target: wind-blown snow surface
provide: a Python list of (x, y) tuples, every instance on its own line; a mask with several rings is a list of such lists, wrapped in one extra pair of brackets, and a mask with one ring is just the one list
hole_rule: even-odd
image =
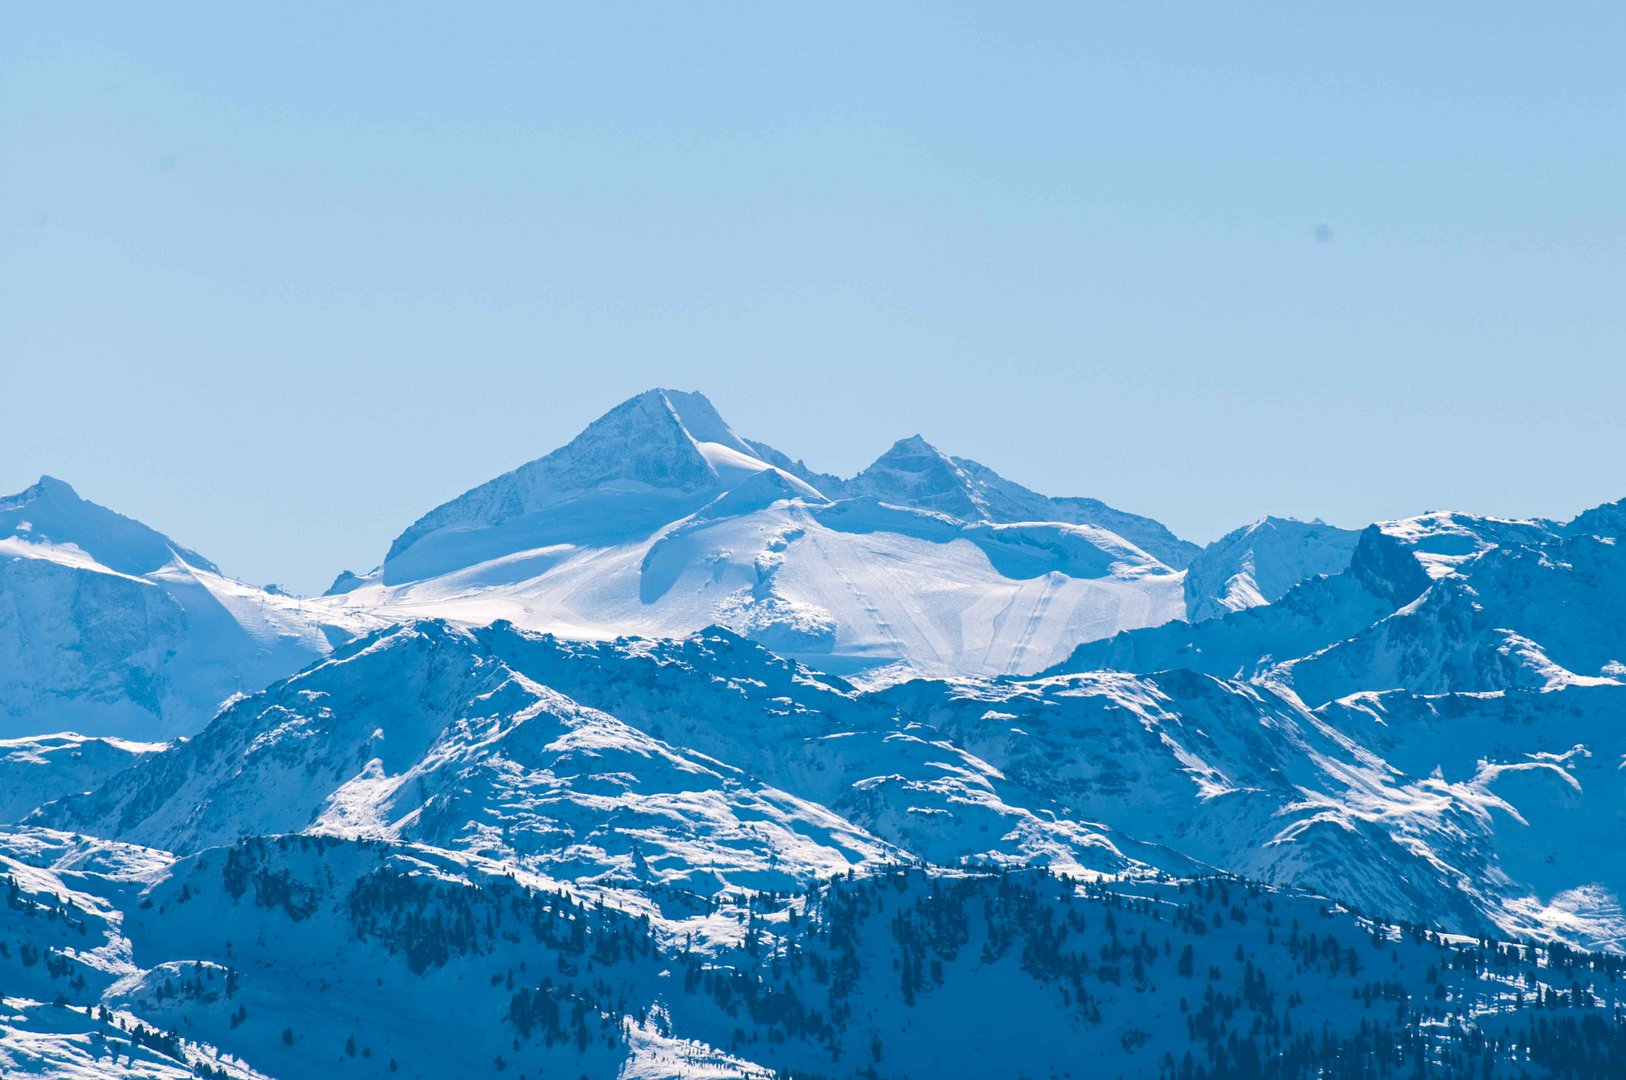
[(229, 695), (253, 690), (308, 663), (337, 642), (377, 622), (362, 614), (314, 605), (228, 579), (211, 562), (143, 525), (81, 498), (66, 484), (47, 476), (22, 493), (0, 499), (0, 736), (62, 731), (149, 740), (195, 731)]
[(1154, 522), (1084, 499), (1046, 499), (973, 462), (946, 456), (919, 439), (904, 440), (851, 482), (817, 474), (768, 446), (738, 437), (702, 395), (657, 389), (633, 398), (598, 420), (566, 447), (474, 489), (426, 515), (396, 539), (379, 571), (335, 583), (335, 606), (392, 617), (436, 616), (479, 625), (500, 619), (571, 637), (606, 639), (625, 634), (672, 638), (715, 624), (729, 626), (783, 653), (840, 675), (885, 669), (937, 675), (1031, 671), (1055, 663), (1079, 642), (1178, 618), (1185, 612), (1179, 568), (1197, 551)]

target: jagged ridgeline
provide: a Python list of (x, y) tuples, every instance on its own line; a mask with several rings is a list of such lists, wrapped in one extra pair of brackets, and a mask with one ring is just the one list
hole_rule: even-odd
[(1088, 498), (1048, 498), (911, 437), (853, 478), (835, 478), (735, 432), (701, 395), (652, 390), (616, 407), (566, 446), (433, 509), (400, 534), (380, 566), (309, 600), (231, 580), (206, 558), (47, 479), (0, 505), (0, 1075), (83, 1077), (961, 1077), (1621, 1076), (1626, 806), (1626, 504), (1603, 505), (1566, 523), (1435, 513), (1355, 530), (1268, 517), (1198, 549), (1154, 522)]
[[(252, 839), (190, 857), (116, 921), (97, 900), (40, 874), (8, 876), (0, 979), (16, 1006), (20, 1033), (79, 1052), (82, 1065), (140, 1061), (149, 1075), (236, 1075), (241, 1060), (270, 1075), (753, 1076), (1437, 1076), (1610, 1075), (1626, 1051), (1626, 960), (1568, 949), (1441, 936), (1426, 928), (1367, 919), (1321, 899), (1231, 879), (1087, 883), (1041, 871), (965, 871), (949, 875), (904, 868), (838, 879), (801, 891), (705, 895), (652, 889), (645, 912), (623, 909), (586, 890), (386, 844), (313, 837)], [(138, 956), (178, 958), (118, 981), (94, 959), (95, 947), (125, 938)]]

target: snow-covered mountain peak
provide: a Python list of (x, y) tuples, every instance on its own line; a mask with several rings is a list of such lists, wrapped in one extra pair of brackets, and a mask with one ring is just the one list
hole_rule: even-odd
[(852, 481), (816, 472), (765, 443), (742, 438), (700, 393), (656, 389), (627, 400), (598, 419), (564, 447), (469, 491), (423, 516), (395, 541), (379, 570), (365, 576), (341, 575), (322, 602), (389, 618), (440, 617), (475, 625), (501, 620), (570, 637), (681, 636), (711, 624), (725, 625), (823, 670), (854, 674), (902, 662), (915, 672), (995, 674), (1034, 670), (1062, 656), (1074, 643), (1127, 627), (1159, 624), (1181, 615), (1178, 573), (1196, 550), (1159, 524), (1087, 499), (1050, 499), (1013, 483), (975, 462), (946, 454), (917, 436), (902, 440)]
[(1279, 531), (1307, 525), (1322, 525), (1326, 523), (1317, 520), (1310, 522), (1305, 522), (1295, 518), (1266, 515), (1239, 530), (1246, 535), (1251, 535), (1266, 531)]
[[(565, 446), (475, 488), (429, 512), (397, 538), (387, 554), (382, 576), (387, 583), (418, 580), (514, 551), (556, 543), (622, 542), (648, 537), (664, 525), (685, 516), (736, 484), (776, 467), (761, 457), (757, 448), (740, 438), (702, 394), (655, 388), (627, 400), (592, 423)], [(805, 480), (797, 480), (811, 495), (819, 495)]]
[(138, 739), (166, 738), (196, 730), (227, 697), (293, 671), (377, 620), (361, 612), (335, 610), (229, 579), (209, 560), (144, 524), (80, 497), (69, 484), (46, 476), (20, 494), (0, 499), (0, 692), (0, 735), (31, 735), (58, 729)]
[[(752, 444), (738, 436), (702, 393), (653, 388), (631, 399), (620, 408), (626, 409), (626, 422), (606, 424), (618, 409), (585, 430), (577, 441), (601, 437), (612, 444), (624, 438), (635, 444), (641, 443), (649, 431), (663, 432), (669, 423), (675, 423), (718, 484), (726, 487), (773, 467)], [(658, 488), (671, 482), (661, 468), (662, 462), (646, 474), (626, 477), (633, 483), (647, 483)], [(679, 441), (674, 448), (687, 463), (688, 454)], [(704, 486), (707, 482), (702, 474), (697, 482)]]
[(1046, 522), (1089, 526), (1110, 531), (1173, 569), (1183, 569), (1200, 550), (1195, 545), (1180, 539), (1155, 520), (1120, 511), (1094, 498), (1048, 497), (1008, 479), (977, 461), (948, 454), (917, 435), (900, 440), (853, 480), (842, 485), (843, 495), (868, 497), (884, 503), (935, 512), (961, 521), (1003, 523)]
[(1493, 550), (1538, 547), (1556, 540), (1560, 532), (1555, 523), (1540, 519), (1507, 519), (1449, 511), (1435, 511), (1410, 518), (1377, 523), (1371, 530), (1407, 553), (1422, 569), (1429, 580), (1437, 580), (1460, 572), (1464, 567)]
[(899, 505), (934, 511), (965, 521), (987, 520), (990, 508), (975, 483), (955, 459), (944, 453), (917, 434), (900, 440), (848, 484), (850, 492)]
[(1484, 551), (1498, 546), (1540, 544), (1558, 535), (1554, 523), (1543, 519), (1511, 519), (1477, 515), (1456, 511), (1433, 511), (1422, 515), (1377, 523), (1377, 528), (1387, 535), (1403, 542), (1419, 553), (1461, 556)]
[(879, 466), (903, 467), (924, 465), (935, 468), (938, 464), (956, 465), (956, 459), (927, 440), (919, 432), (898, 440), (868, 468), (873, 469)]
[(193, 568), (213, 573), (220, 572), (212, 562), (147, 526), (81, 497), (69, 483), (47, 475), (19, 494), (0, 498), (0, 555), (41, 558), (124, 575), (138, 576), (153, 573), (178, 560)]
[(8, 503), (17, 499), (28, 500), (52, 495), (75, 499), (79, 498), (78, 494), (68, 482), (43, 473), (37, 482), (18, 495), (1, 500), (0, 503)]
[(1360, 533), (1355, 530), (1339, 529), (1319, 521), (1308, 522), (1268, 515), (1211, 543), (1189, 566), (1184, 588), (1187, 604), (1187, 620), (1194, 622), (1274, 602), (1300, 581), (1318, 575), (1340, 573), (1348, 567)]
[[(406, 839), (581, 879), (638, 879), (709, 889), (728, 883), (783, 887), (893, 856), (890, 846), (832, 812), (713, 755), (678, 747), (547, 684), (509, 661), (555, 654), (555, 642), (523, 638), (507, 626), (471, 630), (431, 619), (377, 631), (334, 652), (330, 658), (231, 706), (197, 736), (143, 770), (127, 772), (96, 794), (71, 800), (59, 813), (79, 821), (79, 814), (183, 852), (249, 835), (306, 831), (372, 838)], [(601, 694), (607, 691), (586, 671), (585, 684)], [(714, 632), (704, 648), (728, 647)], [(708, 670), (696, 678), (709, 686), (716, 673)]]
[(695, 441), (717, 443), (749, 456), (756, 456), (754, 449), (737, 435), (717, 411), (708, 398), (698, 391), (687, 392), (668, 389), (653, 389), (632, 400), (648, 399), (664, 404)]

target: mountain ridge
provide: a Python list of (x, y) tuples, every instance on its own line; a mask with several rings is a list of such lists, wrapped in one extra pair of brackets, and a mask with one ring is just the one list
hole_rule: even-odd
[(309, 602), (230, 581), (156, 531), (92, 504), (49, 478), (0, 504), (0, 698), (21, 730), (0, 745), (0, 1071), (70, 1077), (568, 1075), (662, 1077), (939, 1076), (966, 1070), (1053, 1076), (1072, 1062), (1166, 1076), (1379, 1073), (1404, 1057), (1426, 1075), (1601, 1076), (1625, 1051), (1626, 858), (1619, 857), (1626, 700), (1626, 502), (1601, 505), (1565, 523), (1436, 512), (1351, 530), (1270, 517), (1227, 534), (1177, 570), (1085, 500), (1050, 500), (912, 436), (846, 482), (736, 435), (702, 397), (661, 390), (626, 402), (567, 446), (435, 510), (390, 566)]
[(975, 463), (943, 454), (918, 437), (902, 440), (851, 481), (818, 474), (764, 443), (742, 439), (701, 393), (651, 389), (611, 409), (564, 446), (440, 505), (400, 534), (377, 572), (339, 577), (325, 601), (386, 619), (431, 616), (478, 624), (504, 619), (538, 630), (595, 638), (627, 633), (679, 637), (715, 623), (730, 626), (838, 674), (889, 671), (994, 673), (1031, 670), (1059, 657), (1074, 643), (1121, 627), (1154, 624), (1180, 616), (1179, 571), (1146, 549), (1148, 544), (1181, 565), (1195, 549), (1153, 522), (1083, 499), (1049, 500)]

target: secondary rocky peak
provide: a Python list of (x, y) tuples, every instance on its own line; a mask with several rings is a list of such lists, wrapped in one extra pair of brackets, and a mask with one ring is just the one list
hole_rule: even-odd
[(849, 484), (851, 494), (873, 497), (885, 502), (943, 513), (962, 520), (983, 520), (989, 516), (987, 502), (977, 490), (975, 483), (960, 463), (917, 434), (898, 441)]
[(1339, 574), (1349, 567), (1360, 532), (1338, 528), (1317, 520), (1311, 522), (1268, 516), (1232, 532), (1209, 545), (1190, 565), (1184, 585), (1188, 621), (1196, 622), (1246, 608), (1273, 603), (1299, 582), (1317, 575)]

